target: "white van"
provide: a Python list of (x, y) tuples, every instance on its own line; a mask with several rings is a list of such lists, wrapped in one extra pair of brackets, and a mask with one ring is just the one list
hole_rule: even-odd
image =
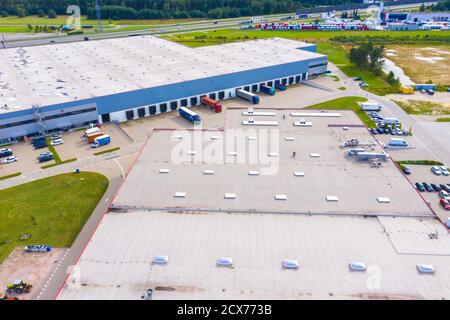
[(407, 147), (408, 145), (407, 141), (403, 140), (405, 139), (397, 138), (391, 138), (388, 144), (388, 146), (401, 147)]
[(383, 124), (388, 125), (400, 125), (400, 121), (398, 119), (394, 118), (384, 118), (383, 120)]

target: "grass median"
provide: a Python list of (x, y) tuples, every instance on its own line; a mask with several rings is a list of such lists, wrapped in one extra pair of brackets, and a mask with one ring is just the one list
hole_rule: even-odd
[(351, 110), (355, 112), (355, 113), (366, 126), (370, 128), (376, 126), (374, 122), (370, 119), (366, 112), (363, 111), (358, 103), (359, 102), (364, 102), (368, 100), (361, 97), (344, 97), (333, 100), (328, 101), (318, 104), (307, 107), (304, 109), (329, 110)]
[(109, 153), (116, 151), (120, 149), (120, 147), (116, 147), (114, 148), (108, 149), (94, 153), (95, 156), (101, 155)]
[[(0, 242), (0, 262), (4, 260), (15, 247), (33, 244), (46, 244), (56, 247), (69, 247), (72, 243), (95, 208), (108, 187), (108, 179), (101, 174), (89, 172), (67, 173), (27, 183), (0, 191)], [(25, 235), (28, 240), (20, 241)]]
[(9, 175), (2, 176), (1, 175), (0, 180), (3, 180), (15, 177), (21, 175), (21, 172), (17, 172)]

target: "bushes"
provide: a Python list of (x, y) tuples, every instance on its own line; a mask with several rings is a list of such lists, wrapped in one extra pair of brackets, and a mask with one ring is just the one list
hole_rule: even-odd
[(443, 165), (443, 163), (439, 161), (433, 160), (402, 160), (400, 161), (396, 161), (396, 163), (400, 166), (405, 164), (418, 165), (427, 165), (431, 166), (436, 165)]

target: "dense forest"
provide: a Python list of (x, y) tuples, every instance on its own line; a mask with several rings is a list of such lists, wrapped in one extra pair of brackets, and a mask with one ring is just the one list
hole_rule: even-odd
[[(361, 3), (363, 0), (102, 0), (102, 16), (107, 19), (159, 19), (182, 18), (226, 18), (267, 14), (294, 12), (297, 9), (302, 8), (313, 7), (321, 5), (336, 5), (354, 3)], [(66, 14), (67, 7), (70, 5), (79, 5), (81, 9), (81, 14), (87, 14), (89, 18), (95, 18), (94, 0), (0, 0), (0, 14), (4, 16), (9, 15), (15, 15), (22, 16), (47, 14), (51, 10), (61, 15)]]

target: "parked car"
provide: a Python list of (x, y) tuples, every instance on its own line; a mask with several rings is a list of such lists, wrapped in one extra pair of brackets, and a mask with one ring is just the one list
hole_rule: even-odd
[(425, 90), (427, 94), (428, 93), (430, 95), (434, 95), (434, 91), (430, 89), (427, 89)]
[(380, 128), (378, 128), (376, 129), (379, 134), (384, 134), (384, 129)]
[(0, 158), (12, 156), (13, 154), (12, 150), (8, 148), (3, 148), (1, 149), (0, 150)]
[(421, 192), (427, 191), (426, 190), (423, 184), (416, 182), (418, 183), (415, 183), (416, 188)]
[(433, 183), (430, 184), (430, 185), (433, 189), (434, 191), (439, 192), (441, 191), (441, 188), (437, 185)]
[(378, 132), (376, 128), (371, 128), (370, 130), (372, 134), (378, 134)]
[(447, 176), (449, 176), (450, 174), (450, 173), (447, 167), (443, 166), (440, 166), (439, 168), (441, 171), (442, 175)]
[(434, 167), (431, 167), (431, 171), (436, 175), (440, 175), (442, 174), (442, 170), (441, 172), (440, 167), (436, 166), (432, 166)]
[(440, 203), (442, 207), (446, 210), (450, 210), (450, 201), (449, 201), (445, 199), (440, 199)]
[(443, 184), (438, 185), (442, 188), (441, 189), (449, 193), (450, 193), (450, 187), (444, 184)]
[(52, 134), (54, 135), (50, 136), (50, 140), (52, 140), (61, 139), (62, 137), (62, 135), (58, 133), (56, 134)]
[(43, 152), (45, 153), (41, 153), (38, 157), (38, 160), (40, 163), (52, 160), (54, 159), (54, 157), (53, 153), (49, 152)]
[(63, 144), (65, 142), (61, 139), (54, 139), (56, 140), (52, 140), (51, 143), (52, 146), (55, 146)]
[(422, 94), (426, 94), (426, 91), (424, 90), (420, 90), (420, 91)]
[(363, 80), (359, 77), (356, 77), (352, 80), (356, 81), (360, 81)]
[(427, 183), (424, 182), (422, 183), (427, 192), (434, 192), (434, 189)]
[(141, 297), (145, 300), (152, 300), (153, 289), (148, 289), (145, 294), (145, 295)]
[(446, 201), (450, 201), (450, 194), (446, 191), (445, 190), (441, 190), (439, 193), (439, 196), (442, 198), (448, 200)]
[(410, 175), (411, 174), (411, 170), (409, 168), (405, 167), (404, 166), (402, 170), (405, 175)]
[(350, 262), (349, 265), (349, 269), (352, 271), (366, 271), (367, 269), (367, 268), (364, 262)]
[(10, 156), (3, 160), (3, 164), (4, 162), (5, 164), (14, 162), (18, 161), (18, 158), (15, 156)]
[(362, 82), (358, 85), (361, 87), (369, 87), (369, 84), (365, 83), (366, 82)]
[(417, 266), (417, 270), (421, 273), (423, 273), (434, 274), (436, 270), (435, 269), (432, 265), (426, 264), (418, 264)]
[(403, 131), (400, 129), (395, 129), (396, 134), (399, 135), (403, 135)]

